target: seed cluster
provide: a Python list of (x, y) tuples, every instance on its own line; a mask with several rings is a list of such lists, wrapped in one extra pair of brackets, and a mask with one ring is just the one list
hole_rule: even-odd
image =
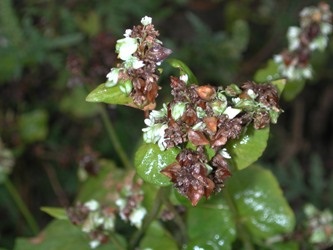
[[(201, 86), (188, 84), (180, 77), (171, 77), (170, 82), (174, 99), (160, 111), (153, 111), (145, 123), (150, 126), (144, 129), (146, 142), (158, 142), (162, 150), (174, 147), (182, 148), (175, 161), (160, 172), (169, 177), (179, 192), (191, 200), (192, 205), (196, 205), (203, 196), (208, 197), (214, 192), (220, 191), (226, 178), (231, 175), (227, 160), (230, 156), (225, 149), (226, 143), (230, 140), (238, 138), (247, 126), (253, 123), (254, 129), (260, 129), (265, 127), (271, 122), (275, 123), (281, 111), (278, 105), (278, 94), (276, 88), (270, 84), (257, 84), (253, 82), (246, 82), (240, 88), (233, 84), (224, 89), (206, 85)], [(214, 155), (209, 157), (210, 153)]]
[(120, 90), (133, 98), (133, 103), (140, 108), (151, 109), (155, 108), (155, 100), (158, 94), (159, 87), (157, 83), (159, 78), (158, 71), (158, 66), (166, 57), (170, 55), (172, 51), (162, 46), (162, 42), (157, 39), (159, 33), (151, 22), (151, 18), (145, 16), (141, 21), (142, 25), (135, 26), (131, 29), (127, 29), (124, 35), (126, 37), (118, 40), (116, 46), (117, 57), (124, 61), (116, 66), (116, 68), (112, 68), (109, 74), (107, 75), (108, 79), (106, 86), (111, 87), (119, 83)]

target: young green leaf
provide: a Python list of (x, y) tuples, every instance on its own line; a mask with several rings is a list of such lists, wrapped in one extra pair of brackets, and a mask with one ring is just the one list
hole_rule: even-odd
[(149, 143), (149, 144), (144, 143), (137, 151), (135, 157), (135, 166), (137, 170), (138, 175), (144, 180), (150, 183), (152, 183), (160, 186), (164, 186), (171, 185), (169, 178), (164, 175), (160, 173), (161, 170), (170, 164), (176, 161), (175, 158), (179, 152), (179, 148), (173, 148), (163, 151), (161, 151), (158, 145)]
[(275, 62), (273, 59), (269, 60), (265, 68), (259, 69), (256, 73), (254, 77), (254, 81), (257, 82), (266, 82), (281, 78), (281, 74), (280, 76), (278, 69), (278, 65)]
[(116, 104), (127, 105), (132, 103), (132, 98), (127, 95), (121, 91), (119, 85), (116, 85), (112, 87), (106, 87), (105, 84), (100, 84), (99, 86), (90, 92), (86, 98), (86, 101), (91, 102), (103, 102), (109, 104)]
[(177, 68), (180, 70), (180, 75), (187, 75), (188, 77), (188, 83), (191, 84), (198, 84), (198, 80), (197, 79), (193, 73), (190, 69), (185, 63), (180, 60), (173, 58), (168, 58), (170, 59), (166, 59), (166, 62), (170, 64), (172, 67)]
[(269, 134), (269, 127), (262, 129), (257, 130), (250, 126), (249, 126), (246, 131), (241, 137), (236, 140), (233, 140), (227, 143), (227, 150), (231, 156), (234, 166), (239, 170), (243, 169), (247, 167), (256, 161), (262, 154), (266, 147)]
[(48, 207), (41, 207), (41, 210), (51, 216), (57, 219), (63, 220), (67, 220), (68, 218), (66, 210), (64, 208)]
[(295, 223), (295, 217), (292, 210), (285, 199), (276, 179), (270, 171), (254, 165), (246, 169), (235, 173), (234, 173), (233, 177), (227, 180), (225, 191), (231, 198), (236, 209), (238, 218), (242, 218), (241, 222), (247, 229), (254, 239), (260, 240), (277, 235), (290, 232), (294, 229)]

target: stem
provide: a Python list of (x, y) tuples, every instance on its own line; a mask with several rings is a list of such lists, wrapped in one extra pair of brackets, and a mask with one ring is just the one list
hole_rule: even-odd
[(102, 106), (100, 109), (100, 113), (102, 120), (103, 123), (106, 129), (108, 135), (114, 147), (116, 152), (120, 158), (124, 166), (127, 170), (133, 169), (133, 167), (126, 154), (122, 146), (121, 145), (115, 130), (104, 108)]
[(39, 228), (37, 223), (36, 221), (29, 210), (28, 209), (26, 205), (23, 201), (20, 195), (15, 187), (12, 183), (7, 177), (6, 180), (5, 179), (4, 184), (9, 193), (16, 204), (16, 205), (22, 214), (31, 230), (34, 234), (37, 234), (39, 232)]
[(245, 250), (253, 250), (255, 249), (251, 241), (250, 235), (249, 234), (245, 228), (243, 226), (241, 220), (237, 215), (239, 215), (237, 208), (234, 203), (229, 192), (227, 188), (226, 187), (224, 194), (224, 195), (232, 213), (235, 215), (236, 218), (235, 222), (236, 221), (237, 232), (239, 237), (243, 243), (244, 247)]
[(175, 217), (174, 218), (175, 223), (177, 224), (180, 230), (181, 236), (181, 240), (182, 238), (183, 243), (188, 241), (187, 240), (186, 225), (185, 225), (183, 220), (179, 214), (178, 212), (170, 201), (169, 197), (162, 197), (163, 200), (168, 209), (173, 213)]
[(159, 213), (162, 206), (163, 197), (168, 189), (166, 188), (160, 188), (156, 194), (155, 203), (150, 212), (147, 216), (140, 230), (136, 231), (133, 235), (130, 240), (129, 247), (129, 249), (135, 249), (135, 247), (139, 241), (142, 236), (145, 232), (149, 226), (156, 218)]

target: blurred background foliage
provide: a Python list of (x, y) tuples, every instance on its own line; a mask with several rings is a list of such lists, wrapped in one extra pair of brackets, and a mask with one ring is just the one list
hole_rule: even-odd
[[(298, 25), (298, 13), (303, 7), (319, 2), (307, 0), (290, 1), (284, 0), (144, 0), (140, 1), (124, 0), (55, 0), (0, 0), (0, 131), (1, 141), (0, 167), (14, 165), (10, 178), (42, 229), (51, 219), (40, 210), (41, 206), (67, 206), (72, 203), (79, 186), (77, 171), (83, 160), (92, 157), (104, 157), (120, 162), (108, 138), (98, 114), (99, 105), (84, 102), (87, 92), (106, 80), (105, 76), (116, 62), (114, 50), (115, 41), (122, 37), (124, 30), (139, 22), (142, 16), (151, 16), (156, 27), (161, 33), (160, 39), (175, 52), (173, 56), (187, 63), (196, 75), (200, 82), (221, 85), (252, 80), (255, 72), (286, 45), (285, 33), (289, 25)], [(290, 102), (282, 101), (281, 105), (285, 111), (272, 130), (269, 145), (261, 161), (276, 174), (299, 220), (303, 219), (302, 210), (303, 205), (310, 202), (320, 209), (328, 208), (333, 209), (333, 168), (333, 70), (333, 43), (331, 38), (327, 52), (314, 55), (315, 77), (298, 97)], [(107, 106), (107, 110), (130, 160), (141, 139), (142, 118), (142, 113), (126, 107)], [(5, 187), (0, 183), (0, 247), (12, 248), (16, 236), (32, 235)], [(164, 91), (168, 91), (167, 78), (161, 78)], [(9, 171), (0, 170), (0, 182)], [(167, 67), (165, 72), (172, 72)], [(165, 98), (162, 93), (160, 99)]]

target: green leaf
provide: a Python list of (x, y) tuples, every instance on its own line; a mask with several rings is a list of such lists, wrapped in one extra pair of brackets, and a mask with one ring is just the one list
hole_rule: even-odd
[(270, 83), (275, 86), (277, 88), (278, 94), (280, 97), (283, 92), (285, 88), (287, 81), (286, 79), (277, 79), (279, 80), (275, 80)]
[(44, 212), (57, 219), (63, 220), (67, 220), (68, 218), (66, 210), (64, 208), (48, 207), (41, 207), (41, 210)]
[(155, 221), (153, 221), (150, 225), (145, 234), (144, 238), (141, 240), (140, 245), (140, 249), (148, 249), (157, 250), (162, 249), (175, 250), (179, 249), (175, 241), (168, 231), (167, 231), (163, 228), (159, 222)]
[(86, 98), (86, 101), (91, 102), (102, 102), (110, 104), (119, 104), (124, 105), (131, 104), (132, 102), (132, 98), (125, 94), (120, 90), (119, 85), (116, 85), (112, 87), (106, 87), (105, 84), (101, 84), (96, 88), (92, 91), (90, 92)]
[(252, 127), (254, 126), (249, 126), (246, 131), (241, 137), (236, 140), (233, 140), (227, 143), (227, 149), (232, 158), (233, 164), (238, 170), (244, 169), (256, 161), (262, 154), (266, 147), (269, 134), (269, 127), (262, 129), (257, 130)]
[(290, 101), (294, 99), (303, 89), (305, 85), (305, 80), (299, 80), (297, 81), (288, 81), (285, 88), (283, 93), (283, 97), (286, 101)]
[(278, 69), (278, 65), (272, 60), (273, 59), (269, 60), (265, 68), (261, 69), (259, 69), (256, 73), (254, 77), (254, 80), (257, 82), (269, 82), (276, 79), (281, 78), (281, 76), (279, 73)]
[(206, 202), (200, 203), (200, 206), (196, 207), (189, 207), (187, 215), (187, 224), (189, 240), (187, 249), (219, 249), (223, 250), (232, 249), (231, 245), (236, 237), (236, 227), (233, 215), (225, 201), (220, 195), (216, 195), (212, 200)]
[(96, 176), (91, 176), (85, 181), (81, 187), (78, 195), (77, 200), (81, 202), (85, 202), (90, 200), (95, 199), (100, 201), (105, 199), (108, 194), (113, 193), (117, 193), (118, 191), (115, 185), (123, 178), (124, 174), (123, 169), (117, 168), (113, 162), (105, 159), (99, 161), (100, 166), (100, 170)]
[(46, 111), (41, 109), (37, 109), (32, 111), (28, 113), (25, 113), (20, 116), (18, 121), (19, 125), (20, 134), (23, 140), (28, 143), (32, 143), (32, 142), (44, 140), (46, 138), (48, 131), (48, 115)]
[(160, 173), (161, 170), (170, 164), (176, 161), (175, 158), (179, 152), (179, 148), (173, 148), (163, 151), (161, 151), (158, 145), (149, 143), (149, 144), (144, 143), (137, 151), (135, 157), (135, 164), (137, 171), (138, 175), (144, 180), (150, 183), (161, 186), (166, 186), (171, 184), (169, 178), (164, 175)]
[(197, 79), (193, 73), (190, 69), (185, 63), (180, 60), (174, 58), (170, 58), (165, 61), (170, 64), (172, 67), (177, 68), (180, 70), (180, 75), (184, 75), (184, 74), (188, 75), (188, 83), (191, 84), (198, 84), (198, 80)]
[[(68, 221), (64, 220), (54, 220), (47, 226), (45, 230), (37, 236), (33, 238), (19, 238), (16, 240), (14, 250), (71, 250), (75, 249), (86, 250), (91, 250), (89, 243), (89, 239), (88, 235), (81, 231), (80, 228), (75, 226)], [(94, 249), (98, 250), (112, 250), (119, 249), (115, 245), (110, 242)], [(125, 242), (123, 238), (117, 235), (117, 239), (123, 245), (125, 250)]]
[(225, 191), (231, 198), (236, 209), (239, 220), (246, 228), (253, 238), (258, 240), (263, 239), (277, 235), (291, 232), (294, 228), (295, 224), (295, 218), (293, 213), (282, 193), (277, 181), (271, 172), (258, 166), (253, 166), (241, 171), (236, 172), (227, 182)]

